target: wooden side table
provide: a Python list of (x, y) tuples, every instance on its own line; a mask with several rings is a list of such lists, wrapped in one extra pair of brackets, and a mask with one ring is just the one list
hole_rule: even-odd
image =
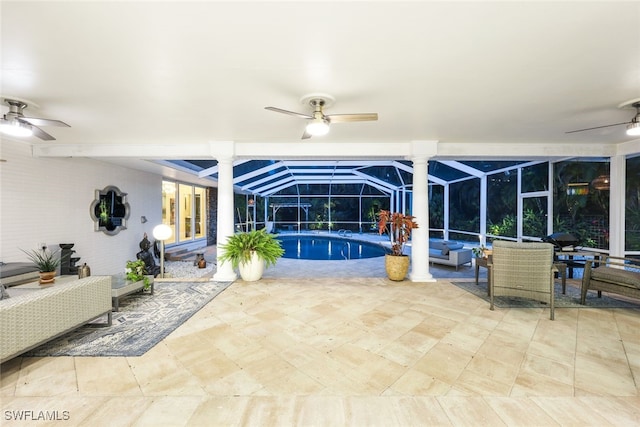
[(490, 269), (488, 268), (488, 264), (491, 258), (491, 254), (487, 258), (483, 257), (475, 257), (475, 284), (479, 286), (479, 267), (487, 268), (487, 294), (490, 295)]

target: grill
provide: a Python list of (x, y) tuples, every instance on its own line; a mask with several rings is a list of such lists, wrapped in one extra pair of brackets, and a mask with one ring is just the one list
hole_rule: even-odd
[(579, 241), (576, 237), (571, 234), (562, 232), (557, 232), (559, 233), (554, 233), (542, 239), (545, 243), (546, 242), (550, 243), (554, 245), (556, 249), (561, 250), (565, 247), (574, 246), (578, 245)]

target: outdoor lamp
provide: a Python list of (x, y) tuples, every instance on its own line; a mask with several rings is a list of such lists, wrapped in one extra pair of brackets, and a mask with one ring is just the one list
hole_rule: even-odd
[(154, 227), (153, 231), (153, 235), (155, 239), (161, 241), (161, 256), (160, 258), (161, 278), (164, 278), (164, 271), (165, 245), (164, 241), (170, 238), (172, 234), (172, 230), (171, 227), (165, 224), (161, 224)]

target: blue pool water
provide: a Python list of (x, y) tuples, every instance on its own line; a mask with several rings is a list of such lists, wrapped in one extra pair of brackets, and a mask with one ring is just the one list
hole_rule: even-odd
[(351, 239), (339, 237), (319, 236), (305, 236), (295, 235), (287, 236), (280, 235), (278, 237), (285, 252), (283, 258), (314, 260), (331, 260), (360, 259), (378, 257), (385, 255), (385, 248), (377, 244), (359, 241)]

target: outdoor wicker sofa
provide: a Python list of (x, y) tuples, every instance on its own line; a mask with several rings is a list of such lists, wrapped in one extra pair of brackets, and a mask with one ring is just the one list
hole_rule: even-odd
[(31, 262), (12, 262), (8, 263), (0, 262), (0, 285), (10, 286), (34, 280), (39, 277), (37, 266)]
[(609, 292), (629, 297), (640, 298), (640, 259), (618, 257), (612, 256), (606, 256), (599, 260), (587, 260), (585, 265), (582, 283), (581, 294), (581, 304), (585, 305), (587, 292), (590, 290), (594, 290), (598, 291), (598, 297), (601, 297), (601, 291)]
[(472, 257), (472, 253), (471, 249), (464, 248), (463, 244), (458, 242), (450, 241), (437, 240), (429, 239), (429, 262), (433, 264), (438, 264), (452, 266), (458, 270), (459, 266), (465, 264), (471, 264)]
[(81, 279), (69, 276), (58, 278), (53, 286), (38, 288), (38, 284), (18, 286), (9, 289), (10, 298), (0, 300), (0, 362), (4, 362), (46, 342), (106, 314), (107, 318), (106, 326), (110, 326), (112, 321), (111, 276), (92, 276)]

